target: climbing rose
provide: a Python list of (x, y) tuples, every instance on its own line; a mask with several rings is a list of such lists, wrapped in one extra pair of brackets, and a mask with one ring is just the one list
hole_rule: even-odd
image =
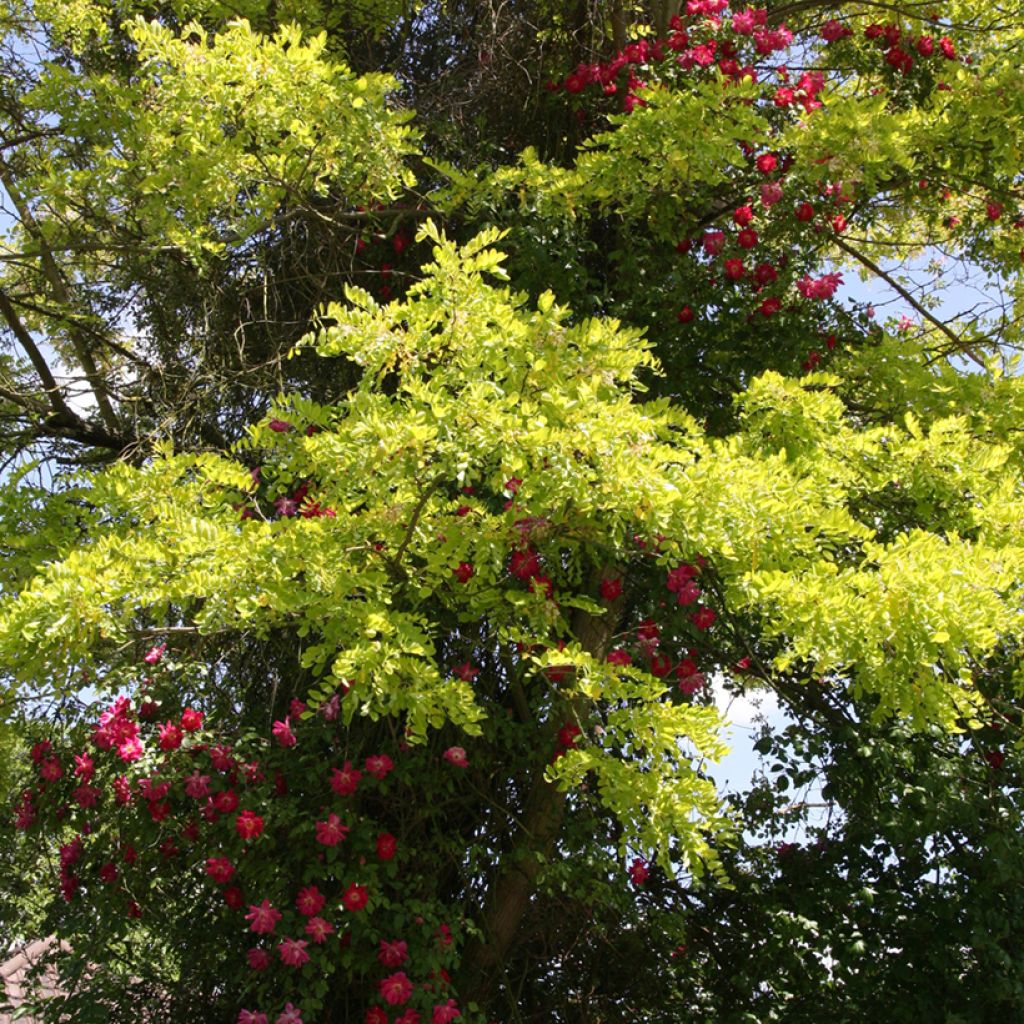
[(40, 774), (43, 779), (47, 781), (55, 781), (62, 777), (63, 770), (59, 760), (55, 756), (44, 761), (40, 768)]
[(414, 1008), (407, 1008), (400, 1016), (395, 1018), (394, 1024), (420, 1024), (421, 1018), (420, 1014)]
[(270, 934), (275, 930), (277, 922), (281, 920), (283, 914), (270, 904), (269, 900), (265, 899), (258, 905), (250, 905), (249, 913), (245, 915), (245, 919), (251, 922), (250, 927), (251, 931), (258, 934)]
[(368, 891), (366, 887), (354, 883), (349, 885), (344, 894), (342, 900), (345, 909), (355, 912), (364, 909), (368, 902)]
[(262, 833), (264, 825), (262, 817), (258, 816), (254, 812), (246, 810), (240, 813), (236, 819), (235, 824), (237, 834), (244, 840), (254, 840)]
[(453, 746), (444, 751), (443, 758), (454, 766), (462, 768), (468, 767), (468, 759), (464, 748), (457, 746)]
[(705, 683), (704, 676), (699, 672), (696, 664), (691, 659), (685, 659), (676, 667), (675, 674), (679, 680), (678, 689), (686, 695), (691, 695), (701, 689)]
[(181, 721), (181, 727), (184, 731), (189, 732), (197, 731), (202, 727), (203, 719), (203, 713), (193, 709), (188, 708), (183, 711)]
[(740, 247), (746, 249), (753, 249), (758, 243), (758, 235), (753, 229), (747, 228), (740, 231), (737, 237), (737, 242)]
[(723, 231), (718, 230), (708, 231), (704, 234), (702, 244), (704, 250), (707, 254), (712, 256), (720, 254), (725, 245), (725, 236)]
[(218, 745), (211, 748), (209, 752), (212, 766), (216, 771), (224, 773), (230, 772), (236, 765), (236, 761), (231, 755), (230, 748)]
[(330, 813), (326, 821), (316, 822), (316, 839), (318, 843), (327, 846), (336, 846), (347, 838), (350, 827), (342, 824), (338, 815)]
[(378, 859), (388, 861), (393, 859), (397, 851), (397, 841), (395, 837), (388, 833), (382, 833), (377, 837), (376, 848)]
[(91, 786), (87, 784), (82, 784), (74, 790), (73, 795), (76, 802), (83, 808), (88, 808), (95, 805), (100, 795), (100, 790), (96, 787)]
[(463, 584), (467, 583), (474, 573), (473, 566), (466, 562), (460, 562), (457, 568), (452, 571), (459, 583)]
[(778, 160), (774, 153), (766, 153), (758, 157), (756, 163), (758, 170), (762, 173), (769, 174), (776, 170), (778, 166)]
[(660, 654), (654, 656), (651, 660), (649, 667), (651, 674), (658, 678), (662, 678), (668, 674), (672, 666), (672, 660), (666, 655)]
[(145, 655), (143, 659), (144, 663), (151, 666), (158, 664), (161, 660), (166, 650), (166, 644), (160, 644), (150, 649)]
[(377, 959), (384, 967), (399, 967), (408, 959), (407, 942), (403, 940), (388, 941), (381, 939)]
[(210, 877), (218, 884), (226, 884), (235, 873), (235, 868), (227, 857), (209, 857), (206, 862), (206, 873)]
[(666, 587), (671, 592), (677, 592), (691, 581), (700, 572), (696, 566), (689, 564), (683, 564), (671, 570), (667, 575)]
[(379, 780), (383, 780), (394, 767), (392, 759), (385, 754), (371, 756), (366, 759), (365, 766), (367, 773)]
[(300, 913), (308, 917), (318, 914), (326, 901), (323, 895), (315, 885), (310, 885), (300, 890), (295, 902)]
[(84, 783), (89, 783), (92, 779), (94, 775), (94, 764), (92, 758), (86, 753), (74, 756), (75, 766), (74, 772), (75, 776), (81, 777)]
[(842, 275), (838, 273), (829, 273), (817, 279), (812, 279), (807, 275), (798, 280), (796, 286), (801, 295), (806, 298), (822, 300), (827, 300), (833, 297), (838, 287), (842, 282)]
[(306, 951), (307, 941), (287, 938), (278, 945), (278, 951), (281, 961), (289, 966), (298, 967), (309, 961), (309, 955)]
[(239, 799), (237, 793), (232, 789), (228, 789), (217, 793), (212, 799), (215, 810), (221, 814), (230, 814), (238, 807)]
[(822, 28), (821, 35), (826, 42), (831, 44), (853, 34), (852, 29), (833, 19), (826, 22)]
[(734, 258), (724, 260), (725, 273), (728, 278), (735, 281), (741, 279), (745, 273), (745, 267), (742, 259)]
[(635, 858), (632, 862), (628, 869), (628, 873), (633, 884), (638, 887), (643, 885), (649, 877), (649, 871), (646, 862), (640, 858)]
[(170, 722), (166, 722), (159, 727), (160, 732), (158, 745), (160, 750), (169, 751), (177, 749), (181, 746), (183, 735), (181, 729), (176, 725)]
[(397, 972), (379, 981), (380, 996), (391, 1006), (403, 1005), (412, 996), (413, 986), (404, 972)]
[(690, 617), (696, 628), (702, 631), (708, 629), (717, 617), (714, 611), (705, 607), (701, 607)]
[(761, 185), (760, 192), (760, 199), (761, 203), (765, 208), (769, 208), (781, 200), (783, 195), (783, 187), (776, 182), (766, 182)]
[(632, 660), (631, 656), (624, 650), (620, 649), (613, 650), (609, 653), (606, 660), (610, 664), (620, 666), (626, 666), (631, 664)]
[(284, 1012), (278, 1016), (275, 1024), (303, 1024), (299, 1008), (296, 1007), (290, 1002), (286, 1004)]
[(540, 570), (539, 558), (536, 552), (529, 548), (514, 551), (509, 560), (509, 573), (520, 580), (527, 580), (537, 575)]
[(451, 1024), (452, 1021), (461, 1016), (461, 1013), (456, 1004), (454, 999), (449, 999), (445, 1005), (434, 1005), (432, 1016), (432, 1024)]
[(680, 323), (690, 323), (694, 318), (694, 310), (688, 305), (684, 305), (677, 314), (677, 318)]
[(351, 762), (346, 760), (342, 769), (333, 768), (330, 783), (331, 788), (338, 796), (345, 797), (353, 795), (356, 791), (362, 774), (358, 769), (353, 768)]
[(210, 776), (201, 773), (197, 770), (185, 779), (185, 791), (186, 795), (194, 799), (205, 799), (209, 794), (209, 788)]
[(364, 1024), (388, 1024), (388, 1016), (386, 1012), (379, 1007), (372, 1007), (367, 1012)]
[(622, 593), (622, 582), (618, 579), (603, 579), (600, 584), (600, 594), (602, 598), (607, 601), (615, 601)]
[(272, 962), (271, 957), (268, 951), (258, 947), (254, 947), (247, 950), (247, 961), (251, 969), (258, 971), (262, 971), (268, 968)]
[(309, 919), (306, 924), (305, 929), (306, 934), (310, 936), (313, 942), (317, 944), (323, 944), (334, 930), (333, 926), (328, 922), (322, 918), (315, 916)]
[(240, 1009), (236, 1024), (267, 1024), (268, 1020), (266, 1014), (256, 1011), (251, 1011), (244, 1009)]
[(735, 209), (733, 213), (732, 218), (735, 224), (740, 227), (745, 227), (749, 225), (754, 217), (754, 212), (752, 206), (748, 205), (744, 205)]
[(802, 222), (808, 222), (814, 219), (815, 213), (814, 207), (810, 203), (805, 201), (799, 204), (796, 210), (795, 215), (798, 220)]
[(287, 748), (296, 745), (297, 740), (290, 726), (290, 718), (286, 717), (283, 721), (274, 721), (272, 728), (272, 733), (274, 737), (281, 746)]

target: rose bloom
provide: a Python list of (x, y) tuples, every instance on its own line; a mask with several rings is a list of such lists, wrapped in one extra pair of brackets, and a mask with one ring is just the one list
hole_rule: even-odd
[(213, 798), (213, 805), (217, 812), (224, 814), (228, 814), (233, 812), (237, 808), (239, 801), (237, 794), (233, 789), (228, 789), (217, 793)]
[(413, 986), (404, 972), (397, 972), (379, 981), (380, 996), (391, 1006), (403, 1005), (412, 996)]
[(194, 799), (203, 799), (209, 795), (209, 788), (210, 776), (202, 774), (197, 770), (185, 779), (185, 791), (186, 795)]
[(246, 1009), (240, 1009), (236, 1024), (268, 1024), (268, 1020), (266, 1014), (256, 1011), (250, 1011)]
[(461, 746), (454, 746), (447, 749), (443, 754), (443, 758), (452, 765), (460, 768), (464, 768), (468, 767), (468, 760), (466, 752)]
[(397, 841), (394, 836), (388, 833), (382, 833), (377, 837), (376, 848), (378, 859), (385, 861), (389, 861), (393, 859), (397, 851)]
[(462, 1015), (456, 1004), (454, 999), (449, 999), (445, 1005), (434, 1005), (432, 1016), (432, 1024), (449, 1024)]
[(295, 902), (297, 907), (301, 914), (308, 917), (316, 915), (322, 908), (325, 902), (325, 898), (315, 885), (311, 885), (300, 890)]
[(206, 863), (206, 874), (219, 884), (225, 884), (230, 880), (236, 870), (227, 857), (209, 857)]
[(351, 761), (346, 760), (341, 769), (333, 768), (330, 783), (331, 788), (338, 796), (345, 797), (353, 795), (356, 791), (362, 774), (359, 770), (353, 767)]
[(250, 905), (249, 913), (244, 918), (251, 922), (250, 930), (258, 934), (270, 934), (275, 930), (277, 922), (281, 920), (283, 914), (272, 906), (269, 900), (265, 899), (258, 905)]
[(194, 732), (199, 730), (202, 726), (204, 716), (202, 712), (187, 707), (182, 713), (181, 722), (181, 729), (187, 732)]
[(286, 1004), (284, 1012), (277, 1017), (275, 1024), (303, 1024), (300, 1010), (290, 1002)]
[(393, 770), (394, 766), (392, 759), (385, 754), (371, 756), (366, 759), (365, 766), (367, 773), (379, 780), (382, 780)]
[(278, 945), (278, 950), (281, 961), (289, 966), (298, 967), (309, 961), (309, 955), (306, 951), (307, 941), (287, 938)]
[(326, 821), (316, 822), (316, 838), (317, 842), (327, 846), (335, 846), (346, 839), (349, 830), (349, 826), (342, 825), (339, 816), (331, 812)]
[(264, 825), (262, 817), (258, 816), (254, 812), (246, 810), (240, 813), (236, 819), (235, 825), (236, 831), (241, 838), (245, 840), (254, 840), (262, 833)]
[(284, 721), (274, 721), (272, 731), (273, 736), (282, 747), (291, 747), (296, 745), (297, 740), (290, 726), (290, 721), (287, 717)]
[(268, 968), (272, 961), (270, 953), (266, 950), (255, 946), (247, 951), (247, 960), (250, 967), (256, 971), (262, 971)]
[(399, 967), (408, 959), (407, 944), (406, 940), (397, 940), (389, 941), (381, 939), (380, 944), (380, 950), (377, 957), (378, 961), (385, 967)]
[(345, 909), (353, 912), (363, 910), (368, 902), (368, 891), (366, 887), (355, 883), (349, 885), (344, 894), (342, 901)]
[(160, 732), (159, 739), (159, 749), (166, 751), (178, 749), (181, 745), (183, 735), (181, 729), (175, 724), (170, 722), (166, 722), (159, 727)]
[(306, 921), (305, 932), (309, 936), (315, 944), (322, 944), (327, 941), (328, 936), (334, 932), (333, 926), (321, 917), (315, 916)]

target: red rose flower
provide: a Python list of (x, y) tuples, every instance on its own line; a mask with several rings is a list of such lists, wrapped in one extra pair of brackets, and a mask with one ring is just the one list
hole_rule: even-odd
[(342, 899), (342, 903), (346, 910), (353, 912), (358, 912), (365, 908), (369, 900), (367, 887), (352, 882), (347, 888)]
[(238, 815), (235, 821), (235, 826), (237, 834), (244, 840), (254, 840), (262, 833), (264, 825), (263, 818), (251, 811), (245, 810)]

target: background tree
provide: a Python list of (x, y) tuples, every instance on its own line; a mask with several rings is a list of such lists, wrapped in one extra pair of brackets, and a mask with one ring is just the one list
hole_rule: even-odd
[[(40, 1011), (53, 1019), (135, 1019), (142, 1003), (167, 1020), (578, 1021), (989, 1019), (1022, 1006), (1012, 894), (1019, 886), (1020, 386), (1011, 371), (1018, 331), (1021, 10), (937, 5), (783, 4), (731, 9), (722, 3), (149, 4), (6, 4), (0, 169), (10, 220), (2, 258), (5, 606), (0, 622), (12, 817), (2, 849), (12, 884), (2, 912), (13, 937), (57, 933), (73, 947), (60, 961), (68, 995)], [(762, 734), (763, 778), (721, 804), (708, 775), (720, 750), (713, 692), (774, 692), (789, 718)], [(886, 285), (907, 314), (883, 324), (839, 287), (855, 270)], [(939, 305), (934, 294), (959, 268), (990, 279), (983, 304)]]

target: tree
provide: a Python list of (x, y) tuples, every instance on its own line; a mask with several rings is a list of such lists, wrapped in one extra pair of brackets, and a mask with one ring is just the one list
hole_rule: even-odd
[[(59, 934), (65, 994), (39, 1010), (47, 1020), (137, 1019), (140, 1005), (171, 1021), (644, 1021), (989, 1020), (1021, 1009), (1014, 896), (1022, 873), (1017, 767), (1022, 570), (1017, 297), (1020, 238), (1018, 60), (1024, 10), (896, 4), (884, 20), (858, 4), (576, 4), (245, 4), (7, 3), (1, 180), (12, 208), (0, 297), (10, 348), (2, 368), (8, 472), (0, 659), (6, 671), (11, 816), (3, 846), (12, 888), (1, 909), (13, 935)], [(758, 737), (767, 770), (747, 793), (719, 794), (711, 765), (725, 751), (714, 694), (773, 691), (790, 716)], [(992, 277), (994, 302), (949, 316), (928, 289), (952, 276), (941, 259)], [(853, 268), (891, 288), (906, 314), (883, 323), (840, 289)]]

